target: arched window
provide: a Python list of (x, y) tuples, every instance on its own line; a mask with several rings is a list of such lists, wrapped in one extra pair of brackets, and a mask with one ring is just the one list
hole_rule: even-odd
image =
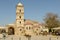
[(20, 11), (21, 13), (21, 8)]
[(31, 29), (30, 25), (29, 27), (29, 31)]
[(32, 28), (29, 26), (27, 26), (26, 29), (29, 30)]
[(21, 16), (18, 17), (21, 18)]
[(4, 29), (3, 28), (1, 32), (3, 33), (6, 33), (6, 30)]
[(25, 28), (28, 30), (28, 27)]
[(22, 29), (19, 30), (22, 31)]
[(20, 23), (21, 25), (21, 20)]

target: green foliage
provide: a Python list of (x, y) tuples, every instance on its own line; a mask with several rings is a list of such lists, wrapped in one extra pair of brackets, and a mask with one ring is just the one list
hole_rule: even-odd
[(45, 21), (45, 27), (51, 28), (58, 27), (59, 27), (59, 23), (60, 23), (58, 19), (58, 15), (50, 13), (48, 14), (47, 14), (44, 21)]

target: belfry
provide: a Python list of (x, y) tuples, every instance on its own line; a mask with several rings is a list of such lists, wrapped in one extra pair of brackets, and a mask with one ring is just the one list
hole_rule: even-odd
[(16, 7), (16, 26), (19, 27), (24, 27), (24, 6), (20, 3), (18, 3)]
[[(22, 4), (19, 2), (16, 7), (16, 28), (17, 32), (16, 30), (17, 35), (21, 35), (20, 34), (24, 26), (24, 8), (23, 4)], [(20, 33), (19, 34), (19, 32), (20, 32)]]

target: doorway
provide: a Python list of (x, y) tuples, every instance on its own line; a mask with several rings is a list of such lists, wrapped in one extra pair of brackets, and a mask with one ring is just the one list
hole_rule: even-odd
[(14, 35), (14, 28), (13, 27), (9, 27), (8, 30), (8, 35)]

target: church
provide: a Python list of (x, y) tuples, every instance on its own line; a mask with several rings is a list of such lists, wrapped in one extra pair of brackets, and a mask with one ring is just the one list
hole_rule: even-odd
[(21, 36), (28, 35), (40, 35), (40, 33), (42, 29), (42, 25), (39, 23), (35, 21), (29, 20), (24, 19), (24, 5), (23, 4), (19, 2), (16, 6), (16, 22), (12, 23), (14, 24), (9, 24), (4, 27), (0, 26), (0, 34), (5, 33), (8, 35), (23, 35)]

